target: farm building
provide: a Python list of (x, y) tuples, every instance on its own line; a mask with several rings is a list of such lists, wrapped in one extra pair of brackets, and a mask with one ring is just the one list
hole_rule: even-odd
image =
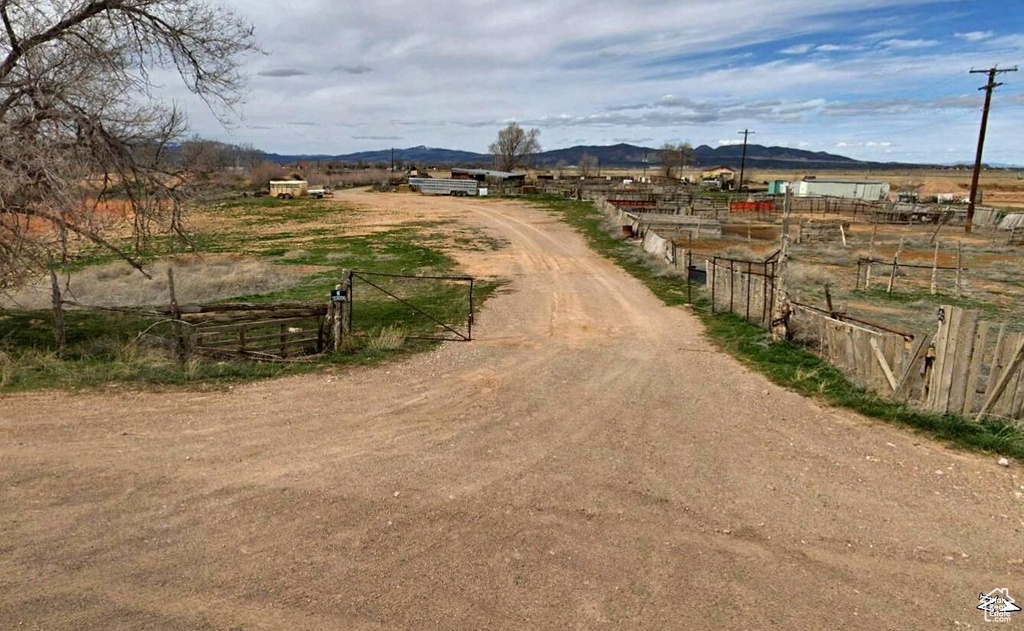
[(833, 180), (821, 179), (805, 179), (792, 183), (793, 193), (796, 197), (832, 197), (858, 199), (869, 201), (876, 201), (888, 197), (890, 187), (888, 183), (872, 181)]
[(728, 181), (733, 179), (737, 176), (738, 172), (737, 170), (727, 166), (716, 166), (704, 171), (701, 178), (705, 180), (714, 179), (718, 179), (724, 181)]
[(768, 184), (768, 189), (767, 193), (770, 195), (784, 195), (789, 187), (789, 182), (785, 180), (771, 180)]
[(269, 196), (283, 199), (289, 199), (306, 196), (308, 193), (308, 182), (304, 180), (282, 180), (280, 181), (272, 181), (269, 183), (270, 189)]

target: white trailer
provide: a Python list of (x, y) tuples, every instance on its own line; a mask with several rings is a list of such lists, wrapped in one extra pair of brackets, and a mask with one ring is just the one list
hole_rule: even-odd
[(418, 191), (425, 195), (477, 196), (479, 194), (477, 181), (470, 179), (446, 179), (424, 178), (409, 178), (409, 184), (410, 188)]
[(794, 193), (796, 197), (833, 197), (877, 201), (888, 197), (890, 187), (888, 183), (880, 182), (841, 180), (811, 179), (813, 180), (802, 180), (794, 183)]
[(303, 180), (284, 180), (280, 181), (272, 181), (269, 183), (270, 189), (270, 196), (282, 199), (293, 199), (297, 197), (305, 197), (308, 193), (308, 182)]

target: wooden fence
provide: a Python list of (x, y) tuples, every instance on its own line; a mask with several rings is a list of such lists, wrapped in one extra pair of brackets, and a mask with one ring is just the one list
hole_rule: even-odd
[(939, 323), (934, 344), (934, 359), (931, 364), (930, 388), (925, 404), (933, 412), (983, 416), (988, 415), (1016, 420), (1024, 419), (1024, 333), (1009, 331), (1006, 323), (994, 323), (980, 320), (980, 312), (945, 306), (940, 309)]
[(816, 309), (801, 305), (793, 305), (789, 326), (797, 341), (813, 349), (824, 359), (844, 373), (852, 382), (890, 398), (919, 401), (925, 389), (925, 373), (921, 370), (920, 361), (926, 355), (929, 337), (919, 337), (879, 330), (868, 324), (845, 321)]
[(273, 305), (232, 304), (208, 306), (182, 307), (179, 319), (189, 327), (178, 332), (183, 336), (179, 344), (190, 352), (284, 358), (320, 352), (326, 349), (329, 336), (325, 325), (329, 307), (325, 304), (289, 303)]
[(775, 287), (775, 261), (763, 261), (759, 262), (716, 257), (706, 261), (707, 284), (711, 288), (712, 312), (731, 312), (765, 328), (769, 328), (774, 303)]

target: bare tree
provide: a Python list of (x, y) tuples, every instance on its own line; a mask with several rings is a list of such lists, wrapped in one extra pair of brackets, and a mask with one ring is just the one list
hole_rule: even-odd
[[(171, 159), (173, 144), (181, 140), (186, 126), (181, 110), (158, 103), (152, 96), (151, 72), (170, 69), (224, 121), (239, 102), (244, 78), (237, 69), (240, 55), (256, 50), (250, 26), (233, 12), (195, 0), (0, 0), (0, 221), (0, 288), (21, 281), (29, 271), (69, 255), (69, 242), (86, 241), (109, 248), (134, 264), (133, 255), (143, 250), (150, 235), (161, 230), (184, 236), (182, 215), (188, 184), (187, 161)], [(132, 245), (123, 247), (109, 238), (110, 212), (100, 212), (114, 198), (133, 234)]]
[(525, 130), (514, 122), (499, 131), (497, 140), (489, 146), (489, 150), (495, 160), (496, 168), (505, 171), (510, 171), (530, 165), (535, 155), (541, 151), (539, 139), (540, 132), (537, 128)]
[(250, 176), (251, 186), (258, 191), (268, 189), (270, 181), (275, 180), (283, 179), (284, 175), (284, 169), (279, 165), (275, 163), (267, 161), (260, 164), (250, 170)]
[(682, 178), (682, 169), (692, 164), (694, 160), (694, 150), (688, 141), (680, 144), (666, 143), (659, 149), (659, 158), (664, 176), (668, 178)]
[(598, 160), (596, 157), (584, 152), (581, 156), (579, 162), (579, 173), (585, 178), (590, 176), (596, 169), (598, 165)]

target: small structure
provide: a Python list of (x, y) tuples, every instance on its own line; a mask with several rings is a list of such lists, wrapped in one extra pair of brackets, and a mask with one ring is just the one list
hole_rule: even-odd
[(282, 199), (293, 199), (297, 197), (305, 197), (308, 193), (308, 182), (304, 180), (283, 180), (279, 181), (272, 181), (269, 183), (270, 187), (270, 196)]
[(784, 195), (788, 189), (790, 184), (787, 180), (771, 180), (768, 184), (768, 189), (767, 193), (770, 195)]
[(734, 180), (737, 174), (737, 170), (727, 166), (721, 165), (710, 168), (702, 173), (702, 180), (717, 179), (725, 181), (729, 181)]
[(475, 196), (486, 195), (486, 188), (479, 188), (477, 181), (469, 179), (411, 178), (408, 183), (411, 189), (425, 195)]
[(890, 186), (887, 182), (829, 179), (806, 178), (797, 182), (792, 183), (793, 193), (796, 197), (833, 197), (877, 201), (888, 197)]
[(471, 179), (481, 183), (492, 182), (497, 182), (515, 184), (521, 185), (525, 183), (526, 174), (486, 169), (477, 169), (451, 168), (451, 175), (452, 179)]

